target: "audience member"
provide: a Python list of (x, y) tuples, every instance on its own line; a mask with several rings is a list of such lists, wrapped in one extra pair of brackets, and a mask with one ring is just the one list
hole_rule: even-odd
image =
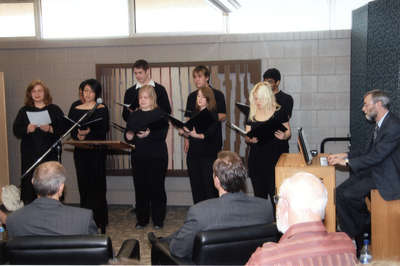
[(240, 157), (236, 153), (229, 151), (220, 151), (213, 166), (213, 174), (214, 184), (219, 194), (219, 198), (208, 199), (192, 206), (189, 210), (183, 226), (176, 232), (163, 240), (169, 241), (169, 247), (172, 254), (179, 257), (184, 257), (191, 258), (194, 239), (197, 232), (206, 230), (228, 228), (268, 223), (273, 222), (273, 216), (271, 203), (264, 199), (245, 195), (247, 172)]
[(3, 224), (6, 224), (9, 238), (21, 236), (38, 235), (68, 235), (93, 234), (97, 234), (97, 228), (93, 218), (92, 211), (85, 209), (63, 205), (59, 200), (63, 192), (66, 175), (66, 171), (60, 163), (53, 161), (43, 163), (36, 168), (32, 180), (33, 186), (37, 194), (37, 198), (30, 204), (14, 212), (7, 216), (4, 212), (0, 211), (0, 219)]
[(325, 209), (328, 197), (326, 189), (319, 179), (313, 175), (305, 172), (300, 172), (285, 180), (280, 187), (279, 194), (276, 198), (277, 202), (277, 208), (276, 213), (278, 230), (284, 234), (281, 238), (278, 243), (266, 243), (255, 251), (246, 265), (352, 265), (356, 264), (355, 248), (351, 240), (346, 234), (341, 232), (336, 233), (328, 233), (325, 228), (322, 222), (325, 214)]

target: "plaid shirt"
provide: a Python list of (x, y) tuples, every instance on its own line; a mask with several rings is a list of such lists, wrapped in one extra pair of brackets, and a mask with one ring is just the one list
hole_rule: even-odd
[(326, 230), (322, 222), (306, 222), (292, 225), (282, 237), (278, 243), (266, 243), (254, 252), (247, 263), (247, 265), (258, 265), (295, 266), (299, 265), (306, 266), (339, 266), (356, 265), (356, 252), (355, 247), (351, 240), (346, 234), (341, 232), (329, 233)]

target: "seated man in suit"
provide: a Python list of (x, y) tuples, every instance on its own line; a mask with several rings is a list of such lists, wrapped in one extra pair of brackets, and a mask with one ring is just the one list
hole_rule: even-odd
[(32, 181), (33, 186), (38, 196), (32, 203), (8, 215), (0, 211), (0, 218), (1, 222), (6, 224), (9, 238), (21, 236), (38, 235), (74, 235), (97, 234), (97, 227), (93, 219), (92, 211), (85, 209), (63, 205), (59, 200), (63, 192), (66, 175), (65, 169), (60, 163), (53, 161), (40, 164), (35, 170)]
[(213, 165), (213, 170), (214, 174), (213, 178), (214, 184), (219, 194), (219, 198), (210, 199), (198, 203), (190, 208), (183, 226), (178, 231), (164, 239), (169, 242), (169, 247), (172, 254), (179, 257), (184, 257), (191, 258), (194, 240), (196, 232), (214, 229), (230, 228), (260, 224), (273, 223), (273, 218), (272, 207), (270, 201), (264, 199), (248, 196), (244, 193), (246, 190), (246, 184), (247, 172), (240, 157), (236, 153), (229, 151), (221, 151)]
[(309, 173), (304, 172), (300, 172), (286, 179), (280, 187), (279, 196), (275, 196), (277, 227), (280, 232), (284, 233), (278, 243), (266, 243), (255, 251), (246, 265), (312, 265), (316, 266), (331, 265), (356, 265), (355, 248), (350, 238), (344, 232), (338, 232), (328, 233), (323, 225), (322, 220), (324, 218), (328, 195), (326, 188), (317, 177)]
[(400, 120), (395, 114), (389, 111), (390, 103), (390, 99), (386, 93), (380, 90), (373, 90), (367, 92), (364, 96), (364, 104), (362, 109), (367, 120), (376, 124), (369, 137), (369, 142), (364, 152), (354, 151), (347, 153), (332, 154), (328, 158), (329, 165), (336, 165), (349, 166), (351, 173), (350, 178), (336, 188), (336, 205), (337, 213), (341, 230), (347, 233), (350, 237), (355, 239), (357, 243), (358, 253), (360, 251), (363, 240), (363, 233), (370, 230), (370, 215), (365, 203), (365, 197), (369, 195), (371, 189), (378, 189), (381, 196), (387, 201), (400, 199)]

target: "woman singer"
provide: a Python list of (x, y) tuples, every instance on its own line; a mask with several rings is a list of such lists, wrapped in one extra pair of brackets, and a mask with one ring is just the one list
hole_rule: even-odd
[[(52, 98), (48, 88), (42, 80), (34, 80), (27, 87), (25, 95), (24, 105), (19, 111), (13, 125), (13, 129), (15, 136), (21, 140), (21, 167), (22, 175), (52, 146), (63, 132), (63, 111), (56, 105), (52, 103)], [(33, 173), (33, 168), (21, 181), (21, 199), (25, 205), (30, 203), (36, 198), (36, 194), (33, 188), (31, 181)], [(57, 161), (59, 156), (58, 150), (53, 149), (42, 161)], [(37, 115), (44, 117), (42, 120), (36, 120)]]
[(168, 132), (168, 122), (163, 111), (157, 106), (157, 97), (154, 88), (150, 85), (145, 85), (139, 89), (138, 97), (139, 99), (139, 105), (138, 109), (131, 113), (128, 118), (125, 139), (129, 142), (134, 144), (135, 148), (132, 152), (132, 166), (136, 203), (136, 212), (137, 220), (136, 229), (143, 229), (149, 222), (151, 211), (151, 215), (154, 229), (159, 229), (163, 227), (166, 211), (165, 176), (168, 164), (168, 156), (167, 145), (165, 140)]
[[(105, 165), (106, 157), (106, 151), (101, 149), (89, 149), (75, 148), (74, 153), (74, 160), (76, 171), (80, 196), (80, 205), (81, 207), (93, 210), (94, 219), (98, 227), (104, 235), (108, 221), (108, 211), (106, 197), (106, 169)], [(83, 103), (72, 108), (69, 114), (69, 118), (74, 121), (78, 121), (82, 116), (89, 112), (89, 115), (81, 122), (79, 127), (75, 128), (71, 133), (72, 138), (76, 140), (105, 140), (109, 127), (109, 115), (107, 106), (96, 102), (101, 95), (101, 85), (96, 79), (89, 79), (84, 86), (83, 93)]]
[(181, 129), (179, 134), (183, 134), (189, 138), (189, 147), (187, 155), (187, 164), (194, 204), (207, 199), (213, 198), (218, 196), (217, 190), (215, 189), (213, 181), (213, 171), (212, 166), (217, 157), (219, 144), (217, 132), (218, 122), (218, 117), (216, 111), (216, 102), (213, 91), (210, 87), (203, 87), (198, 90), (196, 100), (195, 111), (192, 116), (193, 120), (201, 112), (208, 112), (214, 121), (201, 129), (195, 127), (191, 130), (185, 127), (183, 133)]
[(250, 111), (248, 119), (246, 123), (246, 131), (248, 132), (257, 127), (266, 123), (273, 123), (278, 122), (288, 129), (284, 132), (280, 130), (275, 131), (272, 138), (259, 139), (256, 137), (249, 138), (247, 135), (245, 139), (250, 146), (250, 150), (248, 160), (248, 165), (249, 175), (251, 179), (255, 196), (265, 198), (269, 196), (272, 203), (274, 205), (272, 198), (275, 193), (275, 166), (280, 156), (283, 152), (283, 140), (290, 139), (291, 133), (288, 115), (276, 101), (272, 88), (268, 82), (261, 82), (256, 84), (250, 93)]

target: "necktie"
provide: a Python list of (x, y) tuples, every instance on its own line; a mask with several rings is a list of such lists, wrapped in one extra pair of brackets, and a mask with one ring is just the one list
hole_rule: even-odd
[(378, 124), (376, 124), (373, 134), (373, 139), (375, 142), (379, 129), (379, 128)]

